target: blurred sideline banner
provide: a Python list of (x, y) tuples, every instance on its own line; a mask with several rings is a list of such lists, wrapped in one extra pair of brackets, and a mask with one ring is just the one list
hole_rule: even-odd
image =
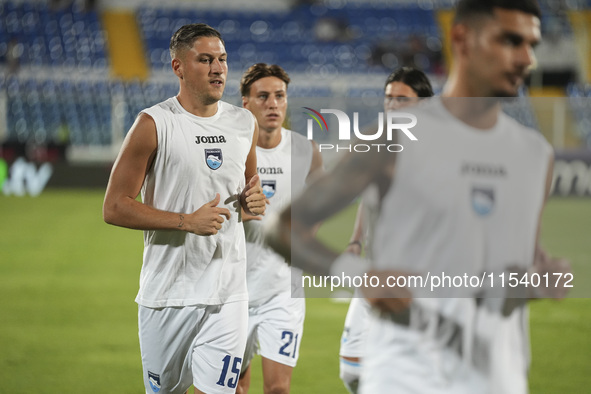
[(585, 149), (581, 150), (564, 150), (555, 152), (555, 157), (552, 192), (552, 196), (591, 196), (591, 151)]
[(33, 146), (15, 143), (0, 144), (0, 189), (3, 195), (12, 196), (36, 196), (40, 194), (47, 188), (105, 189), (107, 184), (112, 164), (111, 162), (80, 163), (76, 164), (69, 162), (65, 159), (66, 146), (53, 144)]

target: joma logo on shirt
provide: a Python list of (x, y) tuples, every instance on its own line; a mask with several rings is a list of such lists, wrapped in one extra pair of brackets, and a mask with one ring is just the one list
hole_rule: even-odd
[(280, 167), (258, 167), (257, 170), (259, 174), (283, 174), (282, 168)]
[(484, 176), (496, 176), (503, 177), (507, 175), (506, 169), (501, 165), (493, 165), (477, 163), (468, 163), (466, 162), (462, 164), (461, 171), (463, 175), (467, 174), (471, 175)]
[(195, 136), (196, 140), (195, 142), (196, 144), (205, 143), (226, 143), (226, 140), (224, 136)]

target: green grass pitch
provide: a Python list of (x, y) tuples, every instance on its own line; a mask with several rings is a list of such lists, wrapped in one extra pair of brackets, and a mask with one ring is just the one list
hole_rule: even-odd
[[(143, 392), (140, 355), (137, 337), (137, 307), (133, 300), (137, 292), (143, 244), (141, 232), (108, 226), (101, 219), (102, 191), (50, 191), (37, 198), (0, 197), (0, 393), (139, 393)], [(531, 393), (588, 393), (591, 386), (591, 299), (579, 298), (559, 302), (539, 301), (531, 305), (532, 362), (530, 385)], [(338, 377), (338, 347), (347, 306), (327, 299), (308, 299), (305, 331), (298, 365), (294, 371), (292, 393), (346, 393)], [(544, 217), (543, 243), (555, 255), (568, 256), (575, 268), (576, 293), (583, 297), (589, 297), (591, 280), (589, 225), (591, 221), (591, 199), (556, 199), (549, 202)], [(350, 209), (326, 225), (324, 231), (338, 234), (334, 248), (342, 247), (348, 238), (354, 211)], [(260, 361), (254, 361), (251, 393), (261, 393)]]

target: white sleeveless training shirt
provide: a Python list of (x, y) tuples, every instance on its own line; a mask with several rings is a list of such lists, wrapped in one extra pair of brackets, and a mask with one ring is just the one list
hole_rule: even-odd
[(156, 308), (195, 305), (212, 305), (247, 300), (246, 279), (246, 264), (244, 230), (240, 217), (239, 195), (245, 186), (245, 164), (252, 142), (255, 121), (253, 115), (247, 110), (219, 101), (217, 114), (207, 118), (195, 116), (184, 109), (175, 96), (143, 111), (152, 117), (156, 125), (158, 148), (151, 168), (146, 176), (141, 192), (143, 202), (156, 209), (187, 214), (192, 213), (213, 199), (218, 192), (221, 198), (218, 206), (230, 209), (230, 220), (225, 220), (217, 235), (201, 236), (182, 231), (166, 230), (144, 231), (144, 256), (140, 279), (140, 289), (135, 301), (142, 306)]
[(258, 305), (278, 293), (291, 290), (292, 294), (304, 297), (301, 293), (301, 281), (297, 280), (302, 272), (295, 268), (290, 268), (283, 258), (264, 245), (262, 228), (266, 217), (275, 212), (279, 212), (291, 202), (292, 198), (298, 195), (302, 190), (311, 167), (313, 148), (311, 142), (303, 136), (285, 129), (281, 129), (281, 142), (275, 148), (265, 149), (257, 146), (257, 168), (263, 190), (270, 203), (266, 208), (266, 214), (261, 221), (255, 220), (244, 222), (247, 245), (247, 280), (250, 305)]
[[(544, 200), (546, 176), (552, 152), (550, 146), (538, 132), (523, 126), (504, 114), (500, 114), (496, 126), (486, 131), (473, 129), (452, 116), (437, 98), (422, 107), (417, 107), (418, 123), (412, 132), (419, 140), (404, 142), (404, 151), (398, 153), (393, 184), (382, 200), (382, 208), (373, 239), (374, 267), (378, 269), (395, 269), (424, 275), (429, 272), (433, 275), (495, 277), (495, 295), (506, 294), (497, 276), (506, 269), (529, 269), (533, 262), (538, 221)], [(529, 361), (529, 343), (526, 306), (519, 306), (508, 315), (504, 315), (496, 302), (477, 300), (486, 296), (486, 284), (482, 289), (472, 283), (471, 287), (459, 289), (452, 285), (435, 293), (423, 292), (413, 301), (409, 323), (401, 324), (378, 318), (368, 351), (378, 352), (368, 366), (369, 371), (387, 359), (389, 369), (394, 372), (381, 387), (389, 387), (392, 392), (403, 387), (421, 388), (416, 392), (493, 393), (527, 393), (527, 372)], [(376, 375), (368, 378), (364, 393), (389, 392), (373, 386), (372, 379), (383, 379)]]

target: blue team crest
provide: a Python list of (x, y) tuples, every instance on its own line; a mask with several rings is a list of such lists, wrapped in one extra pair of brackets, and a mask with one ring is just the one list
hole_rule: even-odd
[(215, 170), (217, 170), (222, 165), (223, 161), (222, 150), (218, 148), (213, 148), (215, 149), (205, 149), (205, 155), (206, 163), (210, 169)]
[(261, 185), (263, 189), (264, 194), (267, 199), (273, 197), (276, 192), (276, 181), (274, 180), (262, 180)]
[(475, 212), (480, 216), (486, 216), (491, 213), (494, 207), (495, 203), (495, 197), (493, 188), (477, 187), (473, 187), (471, 195), (472, 206)]
[(148, 378), (151, 389), (155, 392), (159, 392), (161, 388), (160, 377), (159, 375), (148, 371)]

